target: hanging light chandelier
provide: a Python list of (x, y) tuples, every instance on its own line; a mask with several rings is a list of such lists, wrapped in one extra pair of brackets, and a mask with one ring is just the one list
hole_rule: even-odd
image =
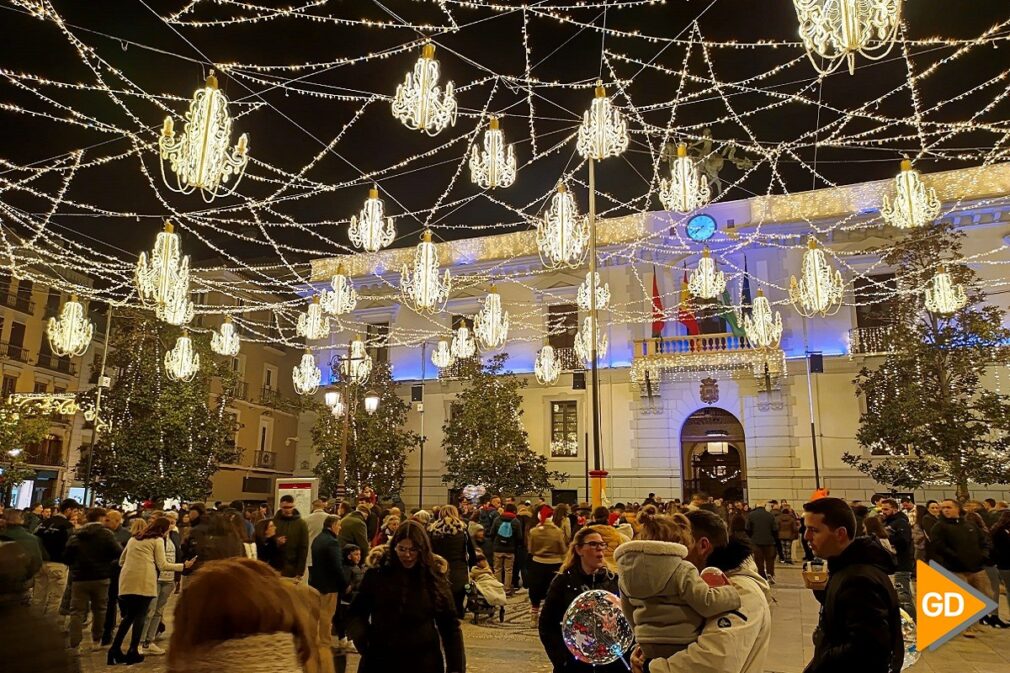
[(507, 338), (509, 329), (509, 313), (502, 309), (501, 296), (493, 285), (485, 300), (484, 305), (476, 315), (474, 321), (474, 334), (484, 350), (491, 350), (503, 346)]
[(172, 325), (184, 325), (192, 320), (194, 313), (194, 305), (189, 299), (189, 256), (182, 256), (179, 238), (171, 222), (166, 221), (162, 232), (158, 233), (150, 258), (145, 252), (140, 254), (136, 268), (135, 282), (141, 302), (146, 306), (153, 306), (157, 318)]
[[(583, 324), (583, 328), (575, 336), (574, 348), (578, 356), (588, 365), (592, 363), (592, 317), (586, 317)], [(606, 356), (608, 344), (607, 336), (600, 333), (599, 325), (596, 324), (597, 358), (603, 358)]]
[(743, 327), (748, 340), (752, 347), (762, 349), (776, 348), (780, 343), (783, 327), (780, 313), (772, 310), (769, 300), (765, 296), (762, 289), (758, 289), (754, 299), (751, 314), (743, 317)]
[(336, 272), (331, 280), (331, 290), (322, 289), (320, 303), (324, 311), (330, 315), (337, 316), (348, 314), (355, 309), (357, 302), (357, 294), (350, 279), (346, 274), (343, 265), (339, 264)]
[(296, 326), (296, 332), (299, 336), (309, 340), (316, 340), (323, 339), (329, 336), (330, 332), (329, 317), (324, 314), (319, 295), (315, 295), (313, 298), (306, 311), (299, 314)]
[(240, 338), (236, 332), (231, 316), (226, 316), (218, 332), (212, 331), (211, 340), (211, 349), (216, 353), (220, 355), (232, 357), (236, 356), (239, 352), (240, 348)]
[(619, 111), (612, 104), (601, 82), (597, 81), (595, 96), (589, 109), (584, 112), (583, 120), (578, 130), (577, 151), (585, 158), (599, 160), (622, 154), (628, 148), (629, 140), (626, 122)]
[(402, 268), (400, 292), (402, 300), (416, 312), (438, 313), (447, 301), (451, 286), (449, 269), (444, 271), (444, 275), (440, 278), (437, 249), (431, 241), (432, 233), (426, 229), (415, 253), (412, 273), (405, 264)]
[(720, 296), (726, 287), (726, 281), (724, 273), (716, 270), (715, 260), (711, 257), (709, 248), (705, 246), (698, 262), (697, 268), (692, 272), (689, 279), (688, 288), (692, 295), (704, 299), (711, 299)]
[(434, 57), (436, 45), (428, 43), (423, 46), (421, 56), (415, 64), (412, 73), (407, 73), (403, 83), (398, 85), (392, 103), (392, 114), (410, 129), (423, 131), (432, 136), (436, 135), (449, 125), (454, 125), (456, 120), (457, 106), (451, 81), (447, 82), (443, 93), (438, 86), (439, 74), (439, 63)]
[(200, 367), (200, 356), (195, 351), (187, 330), (183, 330), (182, 335), (178, 337), (175, 346), (166, 352), (164, 362), (168, 378), (173, 381), (189, 382), (193, 380)]
[(696, 165), (688, 155), (686, 143), (679, 143), (677, 147), (677, 156), (671, 167), (671, 175), (669, 180), (660, 179), (660, 199), (666, 209), (682, 213), (687, 213), (703, 207), (708, 203), (711, 197), (710, 189), (706, 177), (699, 172)]
[(819, 73), (826, 75), (838, 69), (842, 62), (847, 62), (850, 75), (854, 74), (856, 53), (872, 61), (886, 57), (892, 48), (901, 22), (901, 0), (793, 0), (799, 23), (799, 33), (811, 62)]
[(806, 317), (834, 315), (840, 309), (844, 288), (841, 273), (830, 266), (823, 251), (818, 247), (815, 239), (811, 236), (808, 240), (808, 247), (803, 256), (800, 279), (791, 275), (789, 294), (791, 301), (798, 312)]
[(440, 369), (445, 369), (452, 366), (455, 362), (455, 356), (452, 354), (449, 341), (443, 339), (439, 341), (436, 347), (432, 352), (431, 359), (434, 365)]
[(377, 187), (372, 187), (358, 216), (352, 216), (348, 232), (349, 238), (353, 245), (373, 253), (391, 244), (395, 238), (395, 230), (392, 217), (384, 217), (384, 203), (379, 197)]
[[(159, 142), (163, 181), (173, 191), (188, 194), (199, 188), (205, 202), (211, 202), (214, 198), (234, 193), (248, 163), (248, 137), (243, 133), (234, 148), (229, 148), (232, 120), (227, 111), (228, 100), (219, 89), (217, 80), (212, 69), (203, 87), (196, 91), (186, 117), (183, 134), (176, 139), (172, 117), (166, 116)], [(174, 186), (165, 174), (165, 161), (175, 175)], [(235, 179), (228, 189), (221, 188), (233, 175)]]
[(365, 383), (369, 378), (372, 368), (372, 358), (368, 354), (364, 343), (358, 335), (351, 343), (349, 357), (344, 359), (341, 364), (340, 369), (345, 381), (361, 384)]
[(300, 395), (312, 395), (317, 391), (321, 381), (322, 373), (320, 369), (316, 364), (314, 357), (307, 349), (302, 356), (299, 364), (292, 368), (292, 380), (295, 391)]
[(550, 205), (543, 217), (537, 224), (536, 240), (541, 260), (545, 267), (553, 269), (565, 267), (575, 268), (581, 266), (588, 250), (589, 230), (587, 218), (579, 215), (574, 198), (563, 183), (559, 183), (557, 191), (552, 197)]
[(497, 116), (492, 116), (483, 140), (484, 150), (480, 153), (476, 145), (473, 146), (469, 163), (472, 181), (483, 189), (506, 188), (515, 182), (517, 167), (512, 145), (504, 146), (503, 133), (499, 127), (499, 122)]
[(59, 318), (53, 317), (49, 318), (47, 329), (47, 335), (51, 350), (56, 356), (82, 356), (87, 350), (93, 337), (94, 327), (92, 322), (85, 317), (84, 309), (76, 295), (72, 295), (70, 299), (62, 307)]
[(933, 188), (926, 188), (922, 182), (918, 171), (913, 168), (910, 160), (904, 159), (901, 163), (901, 170), (895, 178), (895, 192), (893, 203), (885, 194), (881, 211), (882, 218), (890, 225), (905, 229), (923, 226), (936, 218), (940, 211), (940, 203)]
[(537, 354), (534, 365), (534, 371), (537, 381), (542, 384), (549, 385), (556, 383), (561, 373), (561, 365), (555, 354), (553, 347), (549, 345), (544, 345)]
[(450, 350), (452, 356), (458, 360), (463, 359), (467, 359), (475, 355), (476, 351), (476, 344), (467, 326), (463, 324), (456, 329), (451, 343)]
[(940, 266), (930, 281), (929, 286), (925, 291), (925, 305), (928, 311), (937, 314), (950, 314), (954, 313), (966, 305), (968, 300), (965, 288), (961, 284), (954, 282), (950, 274), (944, 266)]
[[(591, 273), (587, 272), (585, 279), (578, 289), (576, 298), (579, 308), (586, 311), (592, 310), (592, 283), (593, 277)], [(596, 296), (595, 309), (600, 310), (605, 309), (609, 304), (611, 296), (609, 288), (609, 283), (601, 283), (599, 272), (595, 272), (595, 278)]]

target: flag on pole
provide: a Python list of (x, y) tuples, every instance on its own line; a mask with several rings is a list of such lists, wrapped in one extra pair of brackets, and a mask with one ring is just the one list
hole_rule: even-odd
[(688, 335), (695, 335), (700, 334), (700, 329), (690, 303), (691, 296), (688, 287), (688, 281), (687, 272), (685, 268), (683, 279), (681, 285), (680, 300), (678, 308), (678, 312), (677, 321), (684, 325), (687, 330)]
[(726, 323), (729, 330), (734, 336), (740, 337), (744, 336), (744, 331), (741, 324), (738, 321), (738, 315), (732, 304), (731, 298), (728, 287), (724, 289), (721, 298), (722, 306), (720, 315)]
[(653, 319), (652, 326), (652, 338), (656, 339), (661, 338), (665, 322), (665, 316), (658, 286), (658, 281), (655, 266), (653, 266), (652, 310), (652, 315)]

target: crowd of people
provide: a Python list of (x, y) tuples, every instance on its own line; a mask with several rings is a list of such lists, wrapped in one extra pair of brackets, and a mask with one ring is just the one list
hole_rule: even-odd
[[(60, 644), (43, 652), (14, 645), (14, 671), (73, 670), (81, 650), (103, 650), (109, 666), (134, 664), (165, 652), (169, 671), (267, 670), (330, 673), (341, 656), (357, 651), (360, 672), (403, 670), (461, 673), (466, 665), (460, 621), (470, 612), (505, 615), (509, 596), (525, 592), (533, 624), (556, 673), (595, 671), (753, 673), (762, 672), (771, 634), (770, 601), (777, 563), (826, 560), (828, 582), (811, 588), (823, 607), (814, 637), (815, 653), (805, 673), (851, 670), (898, 673), (904, 652), (899, 608), (915, 617), (913, 590), (915, 559), (934, 560), (998, 602), (1001, 583), (1010, 590), (1010, 510), (1003, 502), (948, 500), (918, 504), (877, 496), (867, 504), (820, 496), (796, 510), (785, 500), (750, 505), (694, 495), (687, 503), (649, 495), (643, 502), (594, 507), (491, 495), (478, 504), (462, 500), (427, 511), (384, 502), (368, 489), (354, 501), (315, 500), (303, 516), (290, 496), (281, 497), (276, 513), (267, 504), (195, 503), (170, 509), (148, 506), (129, 513), (63, 500), (57, 508), (7, 509), (0, 522), (0, 630)], [(562, 616), (581, 593), (601, 588), (616, 595), (635, 633), (636, 645), (620, 662), (594, 667), (575, 658), (564, 642)], [(164, 648), (164, 612), (173, 594), (177, 594), (170, 644)], [(1005, 629), (996, 609), (979, 624)], [(979, 625), (964, 633), (974, 638)]]

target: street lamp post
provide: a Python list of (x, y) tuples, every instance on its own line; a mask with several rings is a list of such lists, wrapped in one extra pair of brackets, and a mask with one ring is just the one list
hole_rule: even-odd
[[(353, 378), (347, 375), (341, 383), (343, 396), (340, 391), (334, 390), (327, 391), (324, 396), (324, 401), (334, 415), (343, 415), (343, 424), (336, 496), (340, 501), (346, 497), (346, 465), (350, 426), (352, 399), (352, 388), (355, 384)], [(331, 370), (339, 369), (332, 365), (336, 362), (342, 362), (347, 364), (346, 371), (350, 371), (351, 363), (359, 360), (370, 359), (368, 355), (355, 356), (349, 346), (346, 357), (335, 356), (331, 363)], [(380, 398), (378, 394), (370, 390), (364, 396), (364, 408), (369, 415), (373, 414), (378, 409)]]
[(111, 324), (113, 309), (112, 304), (108, 304), (106, 320), (105, 339), (101, 361), (101, 366), (98, 374), (92, 433), (90, 439), (82, 503), (87, 506), (92, 477), (94, 453), (99, 431), (102, 394), (103, 390), (106, 386), (105, 375), (109, 345), (111, 338)]

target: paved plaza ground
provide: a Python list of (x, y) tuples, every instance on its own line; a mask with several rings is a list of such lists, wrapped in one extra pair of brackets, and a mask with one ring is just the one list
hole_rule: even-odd
[[(541, 647), (535, 630), (530, 625), (529, 606), (523, 593), (512, 598), (503, 624), (496, 619), (473, 625), (469, 617), (463, 626), (469, 673), (548, 673), (552, 670)], [(804, 588), (797, 567), (779, 568), (778, 584), (773, 589), (774, 602), (772, 606), (773, 634), (765, 669), (767, 673), (800, 673), (812, 654), (811, 634), (816, 624), (819, 606), (809, 590)], [(910, 671), (914, 673), (1010, 673), (1010, 632), (983, 627), (975, 640), (959, 637), (944, 645), (937, 652), (925, 654)], [(134, 673), (159, 673), (165, 670), (164, 657), (148, 657), (144, 663), (129, 668)], [(82, 671), (105, 671), (105, 651), (84, 655)], [(356, 672), (358, 656), (349, 655), (346, 672)], [(1004, 596), (1001, 603), (1001, 613), (1005, 619), (1010, 619), (1010, 611)]]

